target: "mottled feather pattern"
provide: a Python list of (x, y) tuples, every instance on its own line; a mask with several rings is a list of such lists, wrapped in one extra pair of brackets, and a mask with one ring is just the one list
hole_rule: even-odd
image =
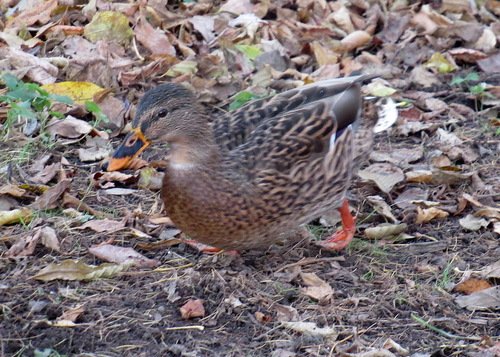
[[(177, 226), (194, 239), (207, 244), (226, 249), (247, 249), (267, 246), (280, 239), (289, 231), (340, 205), (350, 182), (356, 158), (360, 158), (356, 151), (357, 142), (361, 140), (370, 141), (364, 137), (372, 123), (359, 123), (361, 98), (360, 83), (371, 78), (366, 76), (326, 81), (282, 93), (272, 98), (257, 100), (232, 113), (207, 119), (201, 110), (194, 109), (190, 116), (209, 123), (212, 132), (205, 135), (202, 143), (199, 136), (194, 134), (181, 138), (166, 133), (164, 139), (173, 143), (170, 159), (190, 163), (190, 169), (180, 169), (174, 164), (167, 166), (162, 193), (167, 213)], [(163, 106), (182, 101), (170, 93), (168, 102), (162, 102)], [(181, 127), (186, 131), (184, 124), (167, 124), (173, 128)], [(142, 110), (146, 113), (149, 109), (143, 106)], [(170, 120), (181, 120), (175, 117)]]

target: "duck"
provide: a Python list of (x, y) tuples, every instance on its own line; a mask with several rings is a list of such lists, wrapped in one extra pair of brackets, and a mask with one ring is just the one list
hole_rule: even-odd
[(377, 76), (369, 74), (323, 80), (279, 93), (271, 97), (255, 100), (232, 112), (212, 113), (196, 100), (195, 94), (181, 84), (163, 83), (147, 91), (139, 102), (130, 131), (108, 160), (106, 171), (122, 170), (151, 145), (167, 144), (165, 172), (161, 192), (166, 213), (177, 227), (192, 239), (214, 249), (241, 251), (266, 248), (286, 237), (287, 233), (335, 209), (340, 212), (342, 229), (327, 239), (317, 242), (323, 249), (337, 251), (344, 249), (354, 237), (356, 219), (352, 216), (346, 196), (354, 172), (367, 155), (373, 142), (373, 130), (376, 120), (363, 118), (361, 86)]

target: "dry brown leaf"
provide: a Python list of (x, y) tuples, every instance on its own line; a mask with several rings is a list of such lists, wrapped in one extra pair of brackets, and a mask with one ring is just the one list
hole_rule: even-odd
[(226, 2), (220, 7), (219, 12), (228, 12), (236, 15), (240, 15), (244, 13), (253, 13), (254, 8), (254, 4), (249, 0), (229, 0)]
[(464, 307), (472, 311), (479, 310), (496, 309), (500, 308), (500, 286), (495, 286), (479, 291), (475, 292), (469, 295), (459, 296), (455, 298), (456, 303), (461, 307)]
[(6, 194), (15, 197), (22, 197), (25, 195), (26, 191), (27, 190), (23, 189), (16, 185), (11, 184), (7, 184), (0, 187), (0, 195), (4, 195)]
[(391, 164), (383, 163), (377, 163), (371, 165), (363, 170), (359, 170), (358, 174), (362, 179), (374, 181), (378, 187), (385, 193), (389, 193), (395, 185), (403, 181), (405, 176), (401, 170), (397, 167)]
[(499, 279), (500, 277), (500, 260), (496, 262), (485, 267), (480, 271), (480, 275), (486, 278), (491, 279), (489, 278), (495, 279)]
[(119, 265), (106, 263), (98, 266), (88, 265), (81, 261), (69, 260), (65, 260), (60, 263), (50, 264), (44, 268), (33, 277), (35, 279), (44, 281), (63, 280), (94, 280), (102, 278), (110, 278), (128, 269), (133, 263), (131, 260)]
[(394, 216), (390, 207), (384, 200), (383, 198), (377, 195), (378, 196), (369, 196), (366, 198), (368, 201), (377, 212), (390, 220), (395, 223), (398, 223), (398, 221), (395, 216)]
[(394, 202), (400, 208), (405, 209), (410, 207), (414, 205), (413, 201), (422, 200), (426, 200), (428, 197), (428, 192), (425, 190), (417, 187), (413, 187), (405, 190), (398, 196)]
[(41, 84), (49, 84), (55, 82), (59, 71), (57, 67), (50, 63), (47, 59), (38, 57), (20, 50), (10, 47), (6, 48), (0, 48), (0, 57), (6, 58), (10, 64), (10, 65), (19, 70), (26, 71), (26, 76), (34, 82)]
[(163, 31), (159, 29), (154, 29), (151, 24), (147, 21), (145, 17), (141, 16), (138, 20), (134, 32), (136, 37), (139, 42), (151, 52), (153, 56), (166, 56), (164, 55), (172, 56), (176, 56), (176, 51)]
[(32, 180), (35, 183), (46, 184), (52, 180), (57, 174), (61, 169), (61, 163), (54, 163), (44, 167), (40, 172), (36, 173)]
[(52, 137), (59, 136), (74, 139), (90, 133), (94, 130), (92, 126), (88, 123), (82, 120), (76, 118), (72, 116), (68, 116), (64, 119), (59, 119), (55, 118), (49, 121), (46, 128), (47, 132), (51, 134)]
[(471, 214), (469, 214), (463, 218), (462, 217), (459, 221), (460, 226), (469, 231), (475, 231), (479, 230), (488, 226), (490, 222), (486, 219), (477, 217)]
[(69, 309), (63, 312), (56, 320), (57, 321), (65, 321), (76, 322), (76, 321), (85, 310), (85, 307), (83, 305), (73, 308)]
[(11, 224), (15, 223), (22, 222), (26, 223), (30, 221), (32, 216), (33, 212), (31, 209), (25, 208), (19, 208), (21, 209), (16, 209), (8, 211), (0, 211), (0, 226)]
[(342, 47), (344, 51), (351, 51), (359, 48), (366, 45), (371, 42), (372, 36), (366, 32), (361, 30), (359, 30), (351, 33), (345, 37), (341, 40)]
[(203, 300), (199, 299), (189, 299), (180, 309), (181, 317), (186, 320), (189, 319), (199, 317), (204, 317), (205, 315), (205, 310), (203, 304)]
[(8, 21), (6, 27), (11, 28), (28, 27), (38, 22), (42, 24), (45, 24), (49, 22), (51, 17), (51, 13), (57, 8), (58, 4), (58, 0), (50, 0), (39, 2), (35, 7), (29, 7), (25, 10), (15, 16)]
[(55, 251), (60, 252), (60, 243), (55, 230), (52, 228), (48, 226), (41, 228), (41, 243), (46, 247)]
[(469, 295), (476, 292), (486, 289), (490, 288), (492, 286), (487, 280), (474, 278), (471, 278), (467, 280), (456, 285), (453, 290), (457, 292)]
[(61, 181), (43, 193), (31, 206), (32, 208), (37, 209), (51, 209), (57, 207), (57, 203), (59, 199), (69, 188), (71, 184), (71, 180), (67, 179)]
[(258, 322), (265, 324), (271, 322), (272, 322), (272, 316), (264, 314), (264, 313), (258, 311), (256, 312), (255, 313), (255, 317)]
[(326, 282), (320, 278), (314, 273), (299, 273), (304, 283), (308, 287), (300, 289), (304, 294), (316, 300), (321, 301), (326, 301), (330, 299), (333, 295), (333, 290), (331, 286)]
[(214, 32), (214, 16), (210, 16), (206, 15), (202, 16), (197, 15), (190, 18), (189, 20), (193, 26), (193, 28), (203, 36), (204, 40), (208, 43), (212, 41), (215, 37)]
[(289, 329), (302, 333), (309, 335), (316, 336), (328, 337), (334, 339), (338, 335), (334, 327), (323, 327), (321, 328), (316, 325), (316, 323), (311, 322), (287, 321), (283, 321), (282, 326)]
[(417, 207), (417, 217), (415, 222), (416, 224), (420, 224), (425, 223), (437, 218), (440, 219), (448, 217), (449, 213), (438, 208), (434, 207), (426, 208), (422, 209), (421, 207)]
[(133, 265), (139, 267), (153, 268), (160, 265), (159, 261), (154, 259), (150, 259), (135, 251), (134, 249), (130, 248), (114, 246), (109, 244), (104, 244), (100, 245), (89, 247), (89, 252), (97, 257), (102, 260), (114, 263), (124, 263), (128, 261), (133, 262)]
[(403, 223), (399, 224), (388, 224), (384, 223), (379, 225), (375, 227), (372, 227), (365, 229), (364, 233), (367, 238), (379, 240), (380, 239), (396, 236), (404, 232), (407, 228), (407, 224)]
[(88, 228), (100, 233), (106, 232), (110, 233), (111, 232), (115, 232), (125, 228), (125, 220), (120, 221), (116, 221), (108, 219), (104, 219), (100, 220), (92, 220), (85, 223), (77, 229), (86, 229)]

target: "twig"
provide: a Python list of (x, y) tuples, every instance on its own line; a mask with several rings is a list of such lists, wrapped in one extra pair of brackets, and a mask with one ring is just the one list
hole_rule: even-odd
[(203, 331), (204, 330), (204, 326), (198, 325), (194, 325), (190, 326), (186, 326), (172, 327), (168, 327), (163, 330), (165, 330), (169, 331), (182, 330), (197, 329), (195, 330)]
[(441, 329), (436, 327), (415, 314), (411, 314), (412, 319), (424, 327), (425, 327), (445, 337), (452, 339), (462, 339), (476, 341), (481, 341), (481, 338), (477, 337), (460, 336), (453, 334), (452, 334)]
[(342, 256), (338, 256), (340, 257), (335, 257), (315, 258), (304, 258), (297, 262), (285, 265), (275, 271), (275, 273), (281, 272), (282, 271), (288, 268), (296, 266), (300, 266), (318, 263), (322, 262), (337, 261), (343, 261), (346, 259)]

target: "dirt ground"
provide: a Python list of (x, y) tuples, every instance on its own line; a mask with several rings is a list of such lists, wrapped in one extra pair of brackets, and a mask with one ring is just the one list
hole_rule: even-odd
[[(12, 71), (22, 83), (44, 84), (65, 81), (97, 84), (100, 88), (90, 95), (112, 122), (101, 121), (98, 113), (80, 103), (60, 109), (66, 123), (69, 116), (91, 128), (80, 135), (47, 134), (47, 121), (55, 119), (52, 103), (36, 114), (40, 130), (27, 131), (28, 119), (20, 115), (8, 121), (13, 104), (26, 103), (17, 98), (5, 100), (8, 84), (0, 85), (0, 203), (11, 209), (34, 207), (45, 189), (51, 190), (65, 178), (69, 186), (42, 209), (33, 209), (33, 219), (0, 227), (0, 357), (49, 356), (287, 357), (500, 356), (500, 305), (462, 307), (456, 299), (464, 296), (455, 286), (499, 260), (500, 145), (498, 47), (500, 36), (498, 1), (310, 1), (296, 0), (268, 1), (15, 1), (0, 2), (0, 71)], [(356, 177), (349, 192), (350, 204), (358, 218), (354, 241), (342, 252), (321, 251), (315, 240), (327, 237), (340, 226), (319, 218), (285, 243), (260, 251), (206, 255), (175, 239), (184, 237), (167, 223), (151, 222), (164, 214), (158, 189), (140, 188), (136, 177), (112, 182), (121, 194), (113, 194), (96, 179), (103, 157), (80, 160), (91, 144), (107, 153), (122, 140), (134, 106), (147, 88), (168, 81), (187, 84), (205, 104), (225, 110), (247, 94), (252, 98), (326, 78), (340, 77), (368, 69), (381, 74), (383, 96), (390, 96), (399, 104), (399, 118), (393, 129), (379, 135), (367, 166), (380, 162), (400, 171), (401, 179), (384, 192), (374, 182)], [(115, 247), (130, 248), (160, 263), (155, 267), (131, 267), (86, 280), (39, 281), (34, 277), (49, 265), (71, 259), (98, 266), (108, 262), (89, 253), (90, 248), (110, 240)], [(368, 239), (365, 229), (396, 222), (408, 224), (403, 236)], [(118, 231), (99, 233), (82, 225), (103, 216), (124, 224)], [(30, 241), (43, 226), (52, 229), (60, 246), (56, 251)], [(200, 299), (205, 311), (202, 317), (183, 319), (180, 308), (192, 299)], [(42, 184), (33, 182), (33, 177), (52, 165), (59, 165), (56, 173)], [(394, 219), (376, 209), (372, 195), (389, 206)], [(498, 275), (481, 279), (490, 288), (500, 288)], [(150, 150), (142, 156), (149, 162), (163, 158)], [(101, 37), (110, 20), (122, 25), (120, 31), (111, 28)], [(465, 229), (464, 219), (472, 220), (480, 227)], [(431, 177), (411, 176), (420, 172), (431, 172)], [(421, 217), (433, 211), (442, 217)]]
[[(500, 249), (498, 237), (486, 230), (472, 233), (463, 231), (454, 216), (420, 225), (410, 223), (407, 232), (416, 238), (399, 242), (366, 240), (360, 233), (346, 250), (338, 254), (322, 251), (307, 238), (259, 252), (244, 252), (239, 256), (227, 254), (204, 255), (183, 244), (157, 251), (143, 252), (146, 256), (161, 260), (160, 268), (127, 271), (114, 278), (85, 282), (59, 281), (44, 283), (31, 278), (44, 265), (67, 258), (80, 259), (93, 265), (100, 262), (87, 253), (87, 247), (109, 239), (110, 235), (72, 228), (69, 220), (54, 211), (42, 213), (43, 223), (56, 226), (62, 243), (62, 254), (56, 255), (46, 248), (37, 249), (33, 256), (14, 260), (5, 258), (0, 259), (0, 304), (1, 308), (0, 353), (4, 356), (29, 356), (36, 350), (51, 349), (53, 355), (83, 356), (340, 356), (388, 348), (396, 355), (405, 355), (404, 349), (417, 356), (479, 356), (478, 351), (492, 345), (500, 333), (498, 312), (486, 310), (471, 312), (456, 305), (451, 289), (461, 276), (459, 271), (479, 269), (498, 260)], [(90, 175), (97, 167), (77, 167), (72, 189), (91, 207), (113, 213), (118, 220), (127, 212), (138, 210), (145, 212), (159, 204), (158, 193), (140, 189), (135, 195), (107, 196), (89, 188)], [(474, 163), (484, 182), (493, 184), (498, 171), (495, 136), (485, 132), (474, 123), (467, 123), (460, 128), (492, 151)], [(358, 231), (384, 221), (362, 198), (377, 192), (377, 188), (357, 180), (353, 186), (351, 205), (358, 210)], [(327, 301), (315, 301), (302, 293), (301, 272), (313, 272), (333, 287), (333, 297)], [(433, 150), (435, 143), (426, 136), (393, 137), (383, 134), (377, 139), (376, 150), (381, 151), (403, 147), (410, 148), (422, 145), (426, 153)], [(319, 327), (333, 327), (336, 335), (323, 337), (300, 333), (285, 327), (280, 321), (285, 316), (299, 321), (314, 322)], [(463, 184), (444, 189), (442, 185), (414, 184), (429, 189), (434, 200), (448, 201), (471, 189)], [(187, 320), (181, 318), (179, 308), (190, 298), (203, 299), (206, 317)], [(86, 309), (78, 318), (74, 327), (51, 327), (50, 322), (75, 305), (83, 305)], [(134, 247), (151, 239), (118, 232), (111, 235), (119, 246)], [(4, 250), (11, 244), (4, 237), (22, 235), (27, 229), (17, 226), (3, 229), (1, 245)], [(144, 220), (137, 214), (134, 225), (147, 232)], [(391, 349), (388, 340), (397, 343), (403, 350)], [(409, 213), (395, 207), (396, 216), (401, 217)], [(161, 230), (156, 229), (151, 240), (157, 241)], [(483, 200), (491, 202), (495, 196), (485, 195)], [(13, 150), (4, 142), (2, 150)]]

